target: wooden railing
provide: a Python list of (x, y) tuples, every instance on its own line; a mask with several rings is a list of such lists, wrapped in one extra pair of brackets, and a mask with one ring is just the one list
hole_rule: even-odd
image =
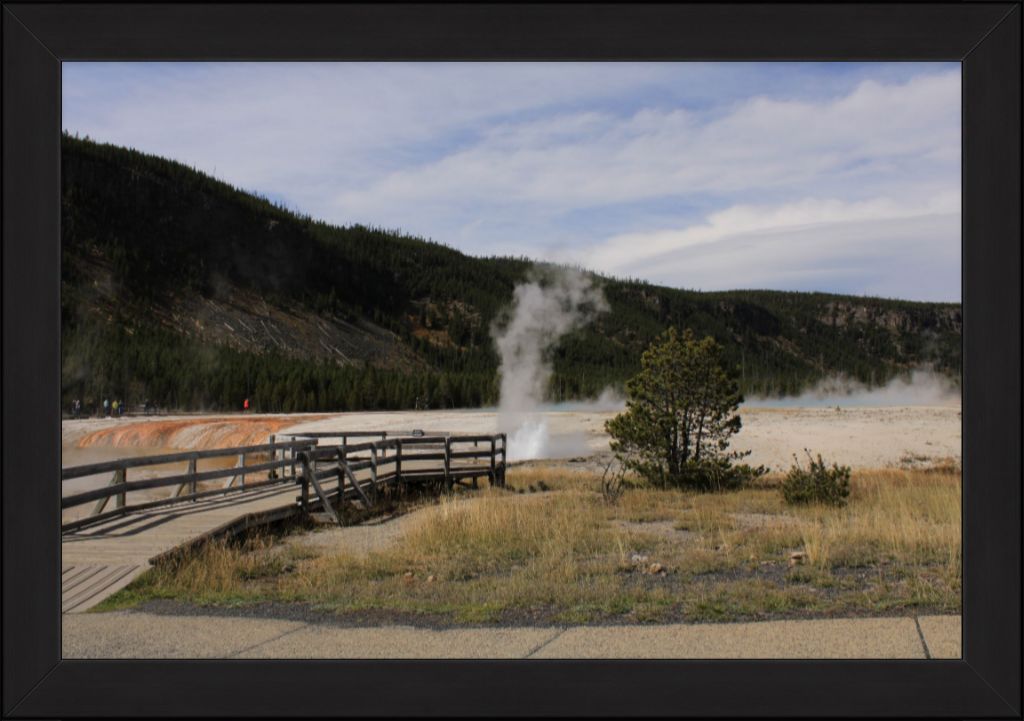
[[(250, 446), (175, 453), (124, 459), (62, 468), (62, 482), (105, 473), (113, 473), (107, 486), (61, 496), (61, 510), (95, 502), (94, 506), (87, 516), (62, 524), (62, 531), (73, 530), (129, 512), (218, 495), (250, 491), (271, 485), (295, 481), (293, 454), (298, 450), (314, 447), (317, 442), (311, 439), (276, 442), (272, 436), (270, 443)], [(131, 469), (151, 468), (174, 463), (187, 463), (186, 473), (131, 480), (128, 475)], [(169, 497), (128, 505), (129, 493), (171, 486), (176, 487)], [(197, 467), (199, 460), (236, 457), (235, 466), (201, 471)], [(199, 490), (198, 484), (227, 478), (227, 482), (218, 488)], [(247, 464), (247, 460), (262, 457), (270, 460)], [(266, 476), (254, 481), (246, 479), (258, 474)], [(112, 498), (115, 509), (104, 511)]]
[[(337, 520), (331, 507), (336, 498), (358, 498), (372, 506), (374, 497), (383, 486), (407, 483), (432, 484), (449, 491), (456, 483), (477, 488), (479, 478), (486, 478), (491, 485), (504, 487), (507, 455), (505, 434), (456, 436), (450, 435), (413, 436), (334, 446), (322, 446), (297, 452), (303, 473), (298, 478), (302, 491), (297, 500), (302, 508), (307, 509), (318, 506)], [(485, 463), (475, 463), (483, 458)]]
[[(455, 483), (477, 487), (479, 478), (486, 478), (491, 485), (504, 486), (507, 456), (505, 435), (476, 435), (426, 434), (421, 431), (348, 431), (295, 435), (280, 443), (271, 435), (270, 443), (243, 447), (177, 453), (116, 460), (61, 469), (63, 482), (98, 474), (113, 473), (109, 483), (103, 487), (72, 493), (62, 497), (62, 510), (95, 502), (89, 515), (61, 524), (63, 533), (131, 512), (214, 496), (252, 491), (276, 484), (297, 483), (301, 490), (296, 502), (304, 513), (319, 508), (338, 521), (333, 506), (339, 499), (358, 498), (370, 506), (383, 486), (413, 483), (432, 484), (449, 491)], [(129, 470), (187, 462), (186, 473), (131, 480)], [(129, 493), (171, 486), (176, 487), (169, 497), (128, 504)], [(223, 458), (237, 456), (234, 467), (198, 471), (197, 462), (203, 459)], [(198, 484), (223, 479), (229, 480), (216, 488), (199, 489)], [(380, 438), (380, 440), (349, 443), (350, 438)], [(341, 444), (325, 445), (325, 439), (341, 438)], [(113, 510), (105, 510), (111, 499), (115, 500)]]

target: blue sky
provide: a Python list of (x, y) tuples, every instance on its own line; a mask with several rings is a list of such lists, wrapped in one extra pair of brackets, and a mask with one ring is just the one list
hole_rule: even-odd
[(340, 224), (360, 223), (403, 230), (478, 255), (526, 255), (673, 286), (699, 289), (760, 288), (826, 291), (928, 300), (960, 301), (960, 67), (954, 63), (323, 63), (64, 63), (63, 68), (63, 123), (67, 131), (173, 158), (320, 219)]

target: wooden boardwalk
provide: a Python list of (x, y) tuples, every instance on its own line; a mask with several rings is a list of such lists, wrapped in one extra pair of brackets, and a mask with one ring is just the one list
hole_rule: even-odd
[[(64, 534), (62, 538), (62, 610), (67, 613), (84, 611), (126, 585), (149, 566), (152, 559), (215, 529), (227, 525), (248, 514), (295, 506), (296, 487), (290, 485), (281, 485), (233, 496), (225, 496), (130, 513), (81, 529)], [(88, 583), (77, 570), (87, 569), (95, 574)]]
[[(65, 496), (65, 507), (97, 502), (91, 515), (65, 524), (62, 539), (62, 613), (84, 612), (129, 583), (161, 557), (212, 537), (236, 533), (248, 528), (319, 510), (336, 517), (332, 508), (343, 498), (370, 505), (381, 486), (402, 483), (429, 483), (440, 489), (462, 482), (476, 485), (477, 477), (487, 477), (493, 483), (503, 483), (505, 460), (504, 437), (449, 437), (396, 439), (332, 446), (324, 444), (326, 438), (292, 440), (285, 444), (138, 458), (64, 469), (65, 481), (106, 470), (115, 475), (107, 487)], [(126, 479), (129, 469), (177, 462), (191, 455), (189, 474), (146, 478), (133, 482)], [(238, 454), (240, 466), (209, 471), (197, 470), (196, 459), (221, 457)], [(178, 486), (170, 496), (154, 501), (149, 495), (134, 505), (127, 504), (132, 492)], [(470, 443), (479, 450), (453, 451), (451, 446)], [(224, 485), (210, 490), (209, 483), (222, 477), (231, 479)], [(243, 469), (251, 485), (235, 485)], [(114, 499), (116, 508), (107, 511), (105, 502)], [(245, 465), (245, 453), (259, 462)], [(283, 447), (291, 453), (277, 457)], [(261, 478), (271, 471), (280, 475)], [(484, 466), (475, 459), (485, 457)]]

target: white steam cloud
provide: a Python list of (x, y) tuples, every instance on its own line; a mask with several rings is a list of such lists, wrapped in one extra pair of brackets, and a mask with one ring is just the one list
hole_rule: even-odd
[(954, 379), (933, 371), (920, 369), (894, 378), (884, 386), (873, 388), (847, 378), (833, 377), (819, 382), (811, 389), (797, 396), (775, 397), (756, 396), (748, 398), (743, 405), (749, 406), (825, 407), (838, 406), (880, 407), (907, 406), (938, 406), (959, 405), (961, 401), (961, 389)]
[[(603, 294), (587, 274), (566, 268), (548, 269), (541, 277), (516, 286), (505, 324), (495, 324), (491, 330), (500, 358), (500, 398), (498, 412), (498, 430), (508, 434), (509, 460), (521, 460), (549, 457), (561, 440), (552, 438), (543, 414), (545, 398), (552, 373), (550, 351), (563, 336), (583, 326), (599, 313), (609, 309)], [(565, 455), (566, 448), (558, 448), (558, 455)]]
[(541, 408), (547, 412), (619, 412), (624, 410), (626, 406), (626, 399), (619, 391), (612, 387), (607, 387), (595, 398), (584, 400), (574, 400), (551, 404), (546, 404)]

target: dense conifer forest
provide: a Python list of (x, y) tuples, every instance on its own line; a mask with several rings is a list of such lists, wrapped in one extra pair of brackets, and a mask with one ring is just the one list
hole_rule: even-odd
[[(444, 245), (400, 232), (354, 225), (339, 228), (290, 211), (177, 162), (64, 135), (62, 163), (62, 390), (65, 409), (77, 398), (90, 410), (107, 398), (173, 410), (238, 410), (247, 397), (254, 411), (361, 410), (487, 406), (497, 402), (497, 358), (489, 330), (509, 302), (515, 285), (530, 276), (532, 263), (528, 258), (470, 257)], [(747, 394), (793, 394), (826, 377), (840, 375), (871, 385), (883, 384), (903, 370), (926, 366), (959, 378), (962, 316), (960, 305), (760, 290), (705, 293), (662, 287), (635, 280), (599, 277), (610, 308), (587, 327), (565, 337), (553, 351), (552, 401), (593, 397), (606, 387), (618, 387), (638, 370), (640, 353), (668, 325), (717, 338)]]

